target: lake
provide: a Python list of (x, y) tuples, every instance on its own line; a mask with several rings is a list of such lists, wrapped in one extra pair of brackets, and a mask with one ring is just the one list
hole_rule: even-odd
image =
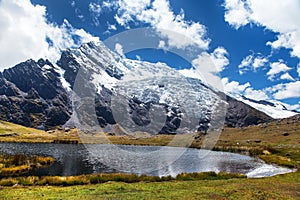
[(116, 145), (106, 145), (90, 144), (86, 145), (78, 144), (71, 144), (13, 143), (0, 143), (0, 152), (7, 154), (23, 154), (30, 155), (51, 156), (56, 160), (53, 165), (47, 168), (37, 169), (25, 175), (49, 176), (48, 175), (66, 176), (99, 173), (114, 173), (118, 172), (123, 173), (143, 174), (157, 176), (173, 176), (185, 172), (204, 172), (208, 171), (236, 173), (241, 173), (246, 175), (251, 178), (271, 176), (292, 172), (293, 170), (273, 165), (266, 164), (262, 160), (248, 156), (233, 153), (194, 149), (190, 148), (170, 147), (144, 146)]

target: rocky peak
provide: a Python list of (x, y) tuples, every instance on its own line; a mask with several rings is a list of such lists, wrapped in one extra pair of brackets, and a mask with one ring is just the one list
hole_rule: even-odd
[(248, 105), (231, 97), (227, 96), (228, 108), (226, 116), (226, 125), (232, 127), (240, 127), (252, 125), (257, 125), (257, 124), (271, 121), (273, 118), (260, 111), (259, 111)]
[(19, 64), (12, 68), (6, 69), (3, 73), (3, 77), (8, 81), (15, 84), (15, 86), (25, 93), (29, 92), (33, 88), (38, 92), (39, 96), (45, 99), (53, 99), (57, 94), (57, 90), (62, 88), (60, 81), (58, 77), (59, 75), (55, 72), (54, 67), (49, 61), (40, 59), (37, 63), (33, 60), (29, 60)]
[(55, 70), (53, 64), (47, 60), (40, 59), (36, 62), (33, 60), (28, 60), (19, 64), (14, 67), (4, 70), (0, 77), (0, 118), (6, 120), (26, 126), (36, 127), (40, 126), (45, 127), (51, 127), (64, 124), (69, 119), (70, 115), (70, 103), (68, 95), (64, 88), (62, 86), (59, 75)]

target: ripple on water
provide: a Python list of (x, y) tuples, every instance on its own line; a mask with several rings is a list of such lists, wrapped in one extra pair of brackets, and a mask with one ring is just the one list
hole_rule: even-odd
[(50, 167), (46, 169), (38, 169), (29, 173), (28, 175), (34, 175), (43, 176), (50, 175), (67, 176), (94, 173), (112, 173), (116, 172), (127, 173), (143, 174), (159, 176), (175, 176), (180, 173), (201, 172), (213, 171), (217, 172), (240, 173), (245, 175), (250, 178), (255, 178), (264, 177), (293, 172), (294, 170), (264, 163), (262, 160), (243, 155), (225, 152), (217, 152), (205, 150), (173, 147), (134, 146), (114, 145), (84, 145), (62, 144), (42, 144), (20, 143), (0, 143), (0, 152), (12, 154), (23, 154), (32, 155), (51, 156), (55, 158), (54, 164)]

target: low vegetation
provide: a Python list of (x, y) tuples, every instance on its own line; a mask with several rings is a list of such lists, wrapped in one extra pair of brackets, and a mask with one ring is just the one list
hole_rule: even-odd
[[(225, 199), (255, 200), (266, 199), (279, 200), (283, 199), (288, 200), (300, 199), (300, 172), (282, 175), (273, 177), (256, 179), (237, 178), (221, 179), (214, 180), (208, 179), (200, 180), (196, 179), (184, 180), (175, 180), (155, 182), (145, 181), (129, 183), (123, 182), (109, 181), (104, 183), (96, 184), (80, 185), (64, 187), (58, 186), (34, 186), (26, 187), (16, 185), (16, 179), (5, 180), (10, 185), (15, 184), (14, 188), (8, 187), (3, 187), (0, 191), (0, 197), (4, 197), (4, 199), (70, 199), (75, 200), (104, 199)], [(35, 179), (33, 176), (31, 179)]]
[(177, 175), (177, 177), (165, 176), (167, 177), (149, 176), (145, 175), (125, 174), (97, 174), (74, 176), (63, 177), (55, 176), (51, 176), (39, 177), (35, 176), (8, 178), (4, 178), (0, 180), (0, 186), (11, 186), (15, 185), (30, 186), (43, 186), (47, 185), (56, 186), (66, 186), (79, 185), (96, 184), (109, 182), (113, 181), (114, 182), (137, 183), (135, 182), (159, 182), (181, 180), (221, 180), (235, 178), (247, 178), (243, 175), (237, 174), (222, 173), (208, 172), (202, 172), (200, 173), (185, 173)]
[[(204, 173), (180, 174), (176, 178), (168, 177), (155, 177), (119, 174), (109, 174), (86, 175), (71, 177), (25, 177), (1, 178), (0, 185), (4, 186), (0, 191), (0, 196), (6, 199), (16, 199), (25, 197), (29, 199), (109, 199), (300, 199), (300, 122), (299, 118), (292, 118), (290, 119), (279, 120), (269, 123), (243, 128), (231, 128), (225, 127), (216, 144), (213, 150), (227, 151), (245, 154), (258, 157), (264, 160), (265, 162), (298, 169), (298, 172), (278, 176), (255, 179), (248, 179), (241, 175), (221, 173), (217, 174), (212, 172)], [(54, 130), (49, 132), (30, 130), (27, 129), (19, 132), (12, 128), (5, 122), (0, 122), (0, 141), (29, 142), (52, 142), (55, 140), (78, 140), (80, 144), (83, 141), (87, 143), (106, 143), (140, 145), (168, 145), (174, 136), (170, 135), (145, 136), (141, 135), (137, 137), (129, 136), (114, 136), (108, 133), (102, 133), (91, 135), (86, 134), (86, 139), (81, 141), (79, 135), (76, 129), (68, 130)], [(194, 148), (201, 148), (203, 139), (202, 134), (192, 134), (195, 139), (191, 146)], [(10, 131), (4, 130), (1, 125), (6, 124), (6, 128), (12, 129)], [(14, 186), (13, 189), (5, 186)], [(174, 146), (178, 145), (173, 143)]]
[(33, 169), (38, 168), (45, 167), (49, 166), (53, 164), (54, 160), (52, 157), (31, 156), (28, 156), (19, 154), (15, 155), (0, 155), (0, 176), (4, 177), (11, 176), (18, 176), (28, 172)]

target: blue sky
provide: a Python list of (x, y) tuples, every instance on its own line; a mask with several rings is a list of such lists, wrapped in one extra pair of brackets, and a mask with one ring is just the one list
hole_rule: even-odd
[[(92, 0), (1, 0), (0, 5), (0, 43), (3, 48), (0, 52), (0, 68), (3, 69), (14, 65), (21, 61), (31, 58), (45, 57), (56, 61), (60, 51), (69, 47), (73, 48), (78, 47), (81, 43), (91, 41), (104, 40), (124, 31), (144, 27), (152, 27), (166, 39), (161, 50), (147, 49), (136, 51), (126, 54), (128, 58), (145, 60), (153, 62), (162, 61), (177, 69), (191, 68), (191, 64), (195, 66), (209, 58), (214, 62), (216, 69), (207, 71), (219, 74), (220, 79), (224, 85), (224, 90), (232, 95), (241, 95), (258, 100), (280, 101), (287, 104), (290, 109), (300, 109), (300, 21), (300, 2), (296, 0), (288, 0), (284, 1), (276, 0), (148, 0), (114, 0), (110, 1)], [(185, 49), (191, 44), (178, 42), (171, 34), (159, 30), (163, 28), (170, 29), (193, 40), (195, 46), (202, 50), (190, 64), (178, 56), (167, 51), (171, 48)]]

